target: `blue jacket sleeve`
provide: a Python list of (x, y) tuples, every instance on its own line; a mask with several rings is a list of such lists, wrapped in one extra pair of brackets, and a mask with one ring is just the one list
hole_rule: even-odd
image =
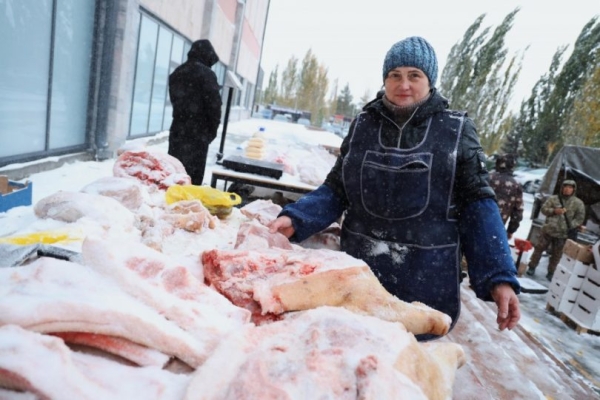
[(335, 193), (328, 185), (324, 184), (313, 191), (301, 197), (298, 201), (285, 206), (279, 216), (288, 216), (292, 221), (295, 233), (290, 239), (294, 241), (301, 242), (312, 235), (325, 229), (339, 218), (342, 214), (344, 210), (341, 199)]
[(501, 283), (509, 283), (518, 295), (520, 291), (520, 284), (516, 278), (517, 272), (509, 247), (506, 231), (501, 219), (499, 211), (493, 198), (485, 198), (467, 204), (462, 211), (459, 220), (459, 229), (463, 251), (467, 261), (470, 282), (478, 298), (486, 300), (492, 300), (490, 292), (494, 285)]

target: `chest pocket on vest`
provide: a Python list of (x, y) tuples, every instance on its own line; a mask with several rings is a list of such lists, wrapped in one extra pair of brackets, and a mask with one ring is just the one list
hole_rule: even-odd
[(416, 216), (425, 211), (429, 202), (432, 159), (432, 153), (400, 154), (388, 154), (371, 151), (367, 151), (361, 169), (361, 194), (363, 206), (367, 212), (375, 216), (388, 219), (404, 219)]

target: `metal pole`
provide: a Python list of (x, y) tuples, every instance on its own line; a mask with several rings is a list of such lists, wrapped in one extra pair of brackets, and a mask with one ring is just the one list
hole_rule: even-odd
[(219, 151), (217, 154), (217, 164), (222, 164), (221, 159), (222, 161), (227, 128), (229, 118), (229, 114), (231, 106), (234, 87), (229, 87), (226, 107), (224, 119), (223, 124), (223, 128), (220, 145)]

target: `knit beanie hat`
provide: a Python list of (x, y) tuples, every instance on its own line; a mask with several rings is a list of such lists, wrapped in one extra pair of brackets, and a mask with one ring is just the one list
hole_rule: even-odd
[(400, 67), (414, 67), (423, 71), (428, 78), (431, 87), (434, 87), (437, 79), (438, 67), (437, 59), (434, 50), (426, 40), (420, 37), (409, 37), (394, 44), (386, 54), (383, 66), (383, 77), (384, 81), (390, 71), (395, 68)]

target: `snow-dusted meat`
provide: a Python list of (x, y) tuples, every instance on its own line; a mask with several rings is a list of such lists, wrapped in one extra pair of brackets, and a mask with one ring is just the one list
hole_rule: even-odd
[(242, 223), (239, 228), (235, 248), (239, 250), (255, 250), (273, 248), (287, 249), (289, 250), (293, 249), (293, 247), (289, 240), (283, 235), (279, 233), (274, 234), (269, 232), (269, 228), (255, 220), (250, 220), (250, 221)]
[(298, 244), (302, 247), (313, 249), (327, 249), (339, 251), (340, 249), (340, 235), (341, 229), (338, 223), (334, 223), (324, 230), (313, 235)]
[[(106, 399), (117, 400), (143, 399), (148, 400), (180, 400), (184, 395), (190, 376), (174, 374), (156, 367), (147, 367), (143, 368), (127, 366), (114, 361), (70, 350), (61, 339), (25, 330), (17, 326), (9, 325), (0, 328), (0, 387), (31, 393), (39, 400), (61, 399), (100, 400)], [(19, 392), (13, 391), (14, 396), (5, 391), (11, 397), (0, 397), (4, 399), (20, 399)]]
[(98, 334), (83, 332), (55, 332), (50, 334), (59, 337), (67, 343), (86, 346), (99, 349), (111, 354), (121, 357), (140, 366), (152, 366), (163, 367), (169, 362), (170, 357), (156, 350), (143, 346), (122, 338)]
[(135, 212), (145, 203), (149, 201), (149, 196), (144, 186), (136, 179), (120, 177), (103, 177), (87, 185), (81, 189), (81, 192), (96, 195), (100, 195), (112, 198), (118, 201), (128, 209)]
[(249, 326), (224, 340), (209, 359), (194, 374), (185, 398), (190, 400), (200, 398), (207, 400), (284, 399), (334, 399), (338, 400), (371, 399), (383, 400), (416, 399), (444, 400), (451, 397), (453, 380), (447, 380), (464, 361), (462, 347), (448, 343), (443, 344), (446, 362), (440, 362), (410, 334), (398, 324), (332, 307), (321, 307), (316, 309), (297, 313), (288, 319), (256, 327)]
[(191, 184), (191, 179), (187, 173), (182, 163), (177, 159), (165, 153), (139, 150), (141, 151), (127, 151), (121, 154), (117, 159), (113, 168), (113, 175), (119, 177), (132, 177), (136, 178), (143, 183), (150, 186), (155, 186), (161, 189), (165, 189), (176, 184), (183, 185), (187, 185)]
[(260, 199), (251, 202), (240, 208), (241, 213), (251, 219), (255, 219), (263, 225), (267, 225), (271, 222), (277, 218), (282, 209), (280, 205), (274, 203), (270, 200), (264, 200)]
[(112, 279), (121, 290), (128, 293), (157, 310), (167, 318), (191, 333), (209, 349), (215, 346), (222, 336), (248, 322), (251, 316), (247, 310), (233, 305), (223, 296), (194, 277), (190, 271), (163, 254), (139, 243), (132, 242), (125, 245), (88, 236), (83, 244), (82, 251), (83, 263), (103, 275)]
[(204, 252), (202, 258), (206, 280), (235, 304), (250, 310), (256, 322), (262, 315), (269, 314), (278, 315), (288, 311), (305, 310), (325, 305), (343, 307), (353, 311), (378, 317), (387, 321), (401, 322), (413, 334), (433, 333), (440, 336), (448, 332), (451, 321), (449, 316), (418, 302), (406, 303), (386, 291), (365, 263), (342, 252), (327, 250), (284, 250), (272, 248), (259, 251), (245, 250), (213, 250)]
[(42, 218), (48, 218), (69, 223), (77, 221), (81, 218), (86, 217), (105, 227), (119, 226), (128, 231), (134, 228), (135, 217), (132, 212), (116, 200), (112, 198), (104, 196), (78, 192), (60, 191), (52, 195), (46, 197), (37, 202), (34, 207), (34, 211), (37, 217)]
[(206, 228), (213, 229), (216, 227), (219, 222), (218, 218), (211, 215), (207, 208), (198, 200), (185, 200), (173, 203), (167, 207), (163, 216), (164, 219), (175, 227), (192, 232), (199, 232)]
[(27, 329), (43, 333), (66, 332), (86, 332), (118, 337), (159, 351), (170, 356), (178, 357), (191, 366), (199, 366), (209, 353), (205, 345), (154, 309), (118, 288), (114, 281), (76, 263), (49, 258), (40, 258), (28, 265), (11, 269), (0, 269), (0, 325), (15, 324)]

